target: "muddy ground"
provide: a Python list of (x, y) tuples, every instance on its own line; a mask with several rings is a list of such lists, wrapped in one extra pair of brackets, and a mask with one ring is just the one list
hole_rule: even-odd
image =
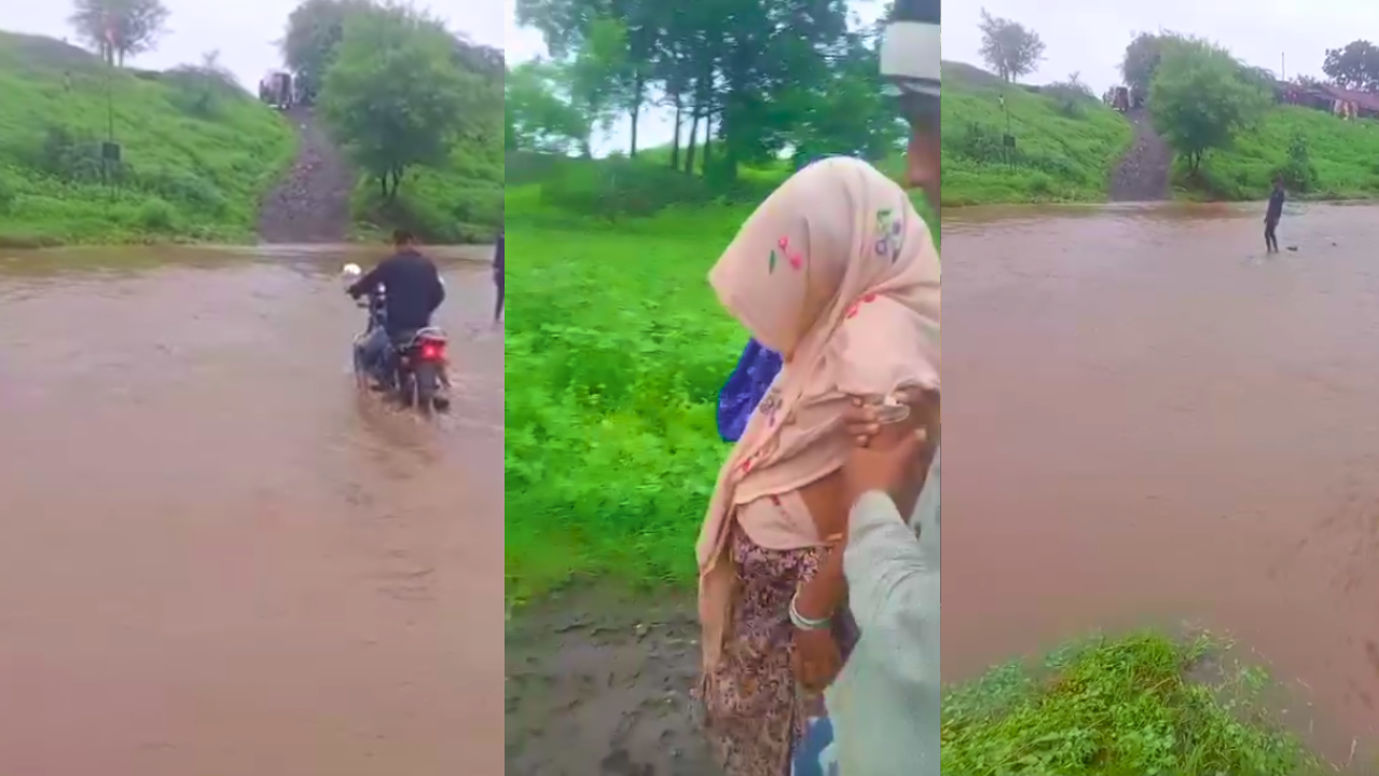
[(1154, 129), (1148, 110), (1142, 108), (1130, 112), (1127, 116), (1134, 129), (1134, 139), (1130, 148), (1122, 158), (1113, 172), (1110, 187), (1110, 200), (1115, 201), (1148, 202), (1169, 199), (1169, 175), (1174, 153)]
[(342, 153), (331, 140), (309, 107), (298, 106), (285, 115), (299, 133), (298, 157), (281, 182), (265, 199), (260, 213), (259, 238), (266, 243), (340, 243), (347, 238), (350, 225), (349, 201), (355, 180)]
[(718, 774), (700, 732), (698, 710), (690, 694), (698, 676), (699, 634), (692, 596), (666, 593), (655, 599), (585, 589), (559, 594), (516, 615), (508, 624), (506, 640), (506, 772), (509, 776), (585, 776), (589, 774), (613, 774), (617, 776), (698, 776)]

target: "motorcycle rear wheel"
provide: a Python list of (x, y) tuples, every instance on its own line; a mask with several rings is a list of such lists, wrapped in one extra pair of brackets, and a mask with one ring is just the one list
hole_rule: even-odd
[(415, 387), (415, 405), (425, 414), (430, 414), (436, 406), (436, 399), (440, 378), (436, 363), (423, 362), (416, 365), (413, 377), (413, 383)]
[(398, 398), (401, 405), (405, 408), (410, 408), (415, 406), (416, 398), (416, 388), (417, 382), (413, 373), (409, 371), (401, 371), (397, 376), (397, 384)]

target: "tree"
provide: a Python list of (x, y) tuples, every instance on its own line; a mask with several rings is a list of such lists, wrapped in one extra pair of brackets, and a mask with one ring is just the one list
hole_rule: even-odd
[(123, 66), (126, 57), (152, 50), (170, 14), (159, 0), (76, 0), (74, 13), (69, 20), (80, 38), (92, 46), (107, 64)]
[(320, 101), (327, 123), (355, 162), (378, 181), (385, 202), (394, 200), (410, 166), (439, 163), (446, 159), (455, 139), (462, 134), (482, 131), (484, 88), (477, 76), (456, 66), (454, 39), (440, 23), (404, 7), (389, 7), (360, 12), (347, 18), (334, 61), (325, 74)]
[[(602, 69), (600, 74), (611, 81), (604, 90), (612, 97), (612, 107), (626, 111), (631, 131), (630, 156), (636, 156), (640, 115), (648, 99), (648, 90), (657, 73), (657, 57), (661, 43), (662, 30), (668, 16), (686, 10), (647, 0), (613, 0), (593, 2), (589, 0), (517, 0), (518, 22), (541, 30), (552, 55), (562, 59), (572, 55), (578, 57), (592, 47), (598, 50), (596, 56), (618, 67)], [(615, 24), (622, 30), (618, 36), (612, 33), (610, 24)], [(602, 41), (591, 40), (594, 35), (602, 35)]]
[(560, 95), (562, 77), (559, 67), (547, 62), (527, 62), (507, 72), (504, 83), (505, 147), (509, 149), (559, 153), (566, 153), (574, 146), (586, 143), (590, 131), (584, 115)]
[(845, 50), (832, 61), (833, 68), (811, 87), (798, 89), (793, 93), (798, 103), (791, 108), (799, 116), (791, 125), (790, 134), (797, 165), (825, 155), (849, 155), (872, 159), (881, 158), (897, 147), (904, 133), (905, 126), (888, 97), (877, 64), (878, 53), (876, 37), (867, 33), (850, 36)]
[(320, 88), (326, 73), (334, 59), (337, 48), (343, 37), (346, 23), (352, 15), (369, 12), (374, 6), (367, 0), (306, 0), (289, 15), (287, 32), (280, 44), (285, 61), (306, 94), (314, 95)]
[(1015, 78), (1032, 72), (1043, 57), (1045, 46), (1037, 34), (1010, 20), (991, 16), (986, 10), (982, 8), (980, 28), (983, 40), (980, 54), (1002, 79), (1008, 82)]
[[(837, 69), (835, 63), (849, 50), (846, 0), (700, 0), (694, 3), (667, 3), (662, 0), (517, 0), (518, 22), (541, 30), (553, 58), (569, 66), (576, 104), (595, 109), (597, 122), (612, 120), (605, 106), (624, 111), (634, 129), (643, 105), (659, 97), (676, 109), (677, 121), (671, 164), (681, 165), (681, 127), (687, 119), (690, 133), (684, 144), (683, 165), (686, 172), (701, 168), (731, 184), (740, 162), (772, 157), (797, 139), (794, 125), (801, 120), (808, 96), (819, 92)], [(621, 62), (611, 52), (609, 22), (622, 26)]]
[(1182, 40), (1166, 45), (1151, 87), (1150, 110), (1155, 127), (1175, 151), (1186, 159), (1190, 172), (1195, 174), (1205, 153), (1210, 150), (1228, 147), (1238, 131), (1252, 124), (1270, 104), (1270, 96), (1247, 70), (1226, 51), (1203, 41)]
[[(600, 17), (593, 20), (572, 61), (566, 67), (567, 87), (573, 106), (583, 115), (583, 122), (590, 134), (595, 126), (606, 129), (610, 126), (617, 110), (628, 102), (626, 91), (628, 66), (626, 28), (619, 20), (607, 17)], [(582, 150), (586, 157), (591, 155), (591, 139), (587, 133), (581, 141)]]
[(1379, 90), (1379, 49), (1366, 40), (1356, 40), (1339, 49), (1327, 49), (1322, 68), (1323, 72), (1338, 85), (1344, 88), (1372, 91)]
[(1126, 84), (1140, 94), (1147, 94), (1161, 58), (1165, 41), (1182, 39), (1174, 33), (1162, 32), (1155, 34), (1141, 32), (1127, 46), (1121, 65), (1121, 71)]

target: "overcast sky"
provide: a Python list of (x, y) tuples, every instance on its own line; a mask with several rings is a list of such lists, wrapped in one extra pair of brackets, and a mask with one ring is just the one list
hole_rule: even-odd
[[(162, 0), (170, 12), (167, 28), (155, 51), (137, 57), (128, 64), (151, 69), (164, 69), (181, 64), (199, 62), (203, 53), (219, 49), (222, 61), (246, 87), (255, 87), (266, 71), (280, 66), (281, 58), (275, 42), (282, 38), (289, 13), (299, 4), (296, 0)], [(497, 0), (418, 0), (412, 4), (444, 19), (452, 31), (463, 33), (475, 42), (502, 49), (505, 33)], [(67, 21), (72, 12), (71, 0), (0, 0), (0, 29), (45, 35), (78, 43)]]
[(1119, 66), (1126, 46), (1137, 32), (1163, 29), (1192, 34), (1215, 41), (1249, 64), (1279, 73), (1284, 54), (1288, 79), (1302, 73), (1319, 77), (1326, 48), (1337, 48), (1356, 38), (1379, 40), (1379, 4), (1362, 0), (1158, 0), (1143, 3), (1120, 0), (980, 0), (976, 2), (945, 2), (942, 41), (943, 58), (981, 65), (979, 23), (982, 6), (994, 16), (1012, 19), (1037, 32), (1046, 46), (1045, 59), (1037, 71), (1021, 80), (1031, 83), (1059, 82), (1075, 71), (1099, 93), (1120, 79)]
[[(547, 55), (542, 35), (536, 30), (518, 26), (515, 13), (516, 0), (503, 0), (506, 29), (505, 54), (509, 66)], [(650, 147), (669, 143), (673, 135), (673, 110), (655, 109), (644, 115), (639, 122), (639, 147)], [(594, 149), (596, 156), (615, 150), (627, 150), (630, 140), (629, 120), (625, 116), (615, 123), (610, 132), (597, 134)], [(873, 23), (889, 5), (889, 0), (853, 0), (849, 4), (859, 24)], [(667, 0), (667, 2), (689, 2), (692, 0)]]

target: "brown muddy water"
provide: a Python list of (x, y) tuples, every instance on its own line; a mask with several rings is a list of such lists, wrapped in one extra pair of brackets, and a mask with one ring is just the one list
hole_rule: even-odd
[(455, 404), (450, 416), (430, 423), (357, 395), (350, 372), (349, 344), (364, 322), (336, 277), (344, 260), (372, 263), (378, 256), (328, 248), (248, 251), (133, 248), (0, 253), (0, 631), (0, 773), (34, 775), (184, 776), (497, 774), (502, 772), (502, 337), (487, 324), (493, 304), (486, 249), (440, 251), (449, 296), (437, 319), (450, 332)]
[(955, 681), (1016, 655), (1029, 655), (1089, 630), (1191, 622), (1235, 636), (1246, 658), (1264, 663), (1288, 689), (1283, 716), (1334, 761), (1346, 762), (1355, 741), (1359, 757), (1379, 745), (1379, 251), (1379, 207), (1291, 205), (1279, 228), (1281, 255), (1263, 253), (1262, 207), (1176, 205), (1071, 209), (967, 209), (945, 212), (945, 505), (943, 669)]

